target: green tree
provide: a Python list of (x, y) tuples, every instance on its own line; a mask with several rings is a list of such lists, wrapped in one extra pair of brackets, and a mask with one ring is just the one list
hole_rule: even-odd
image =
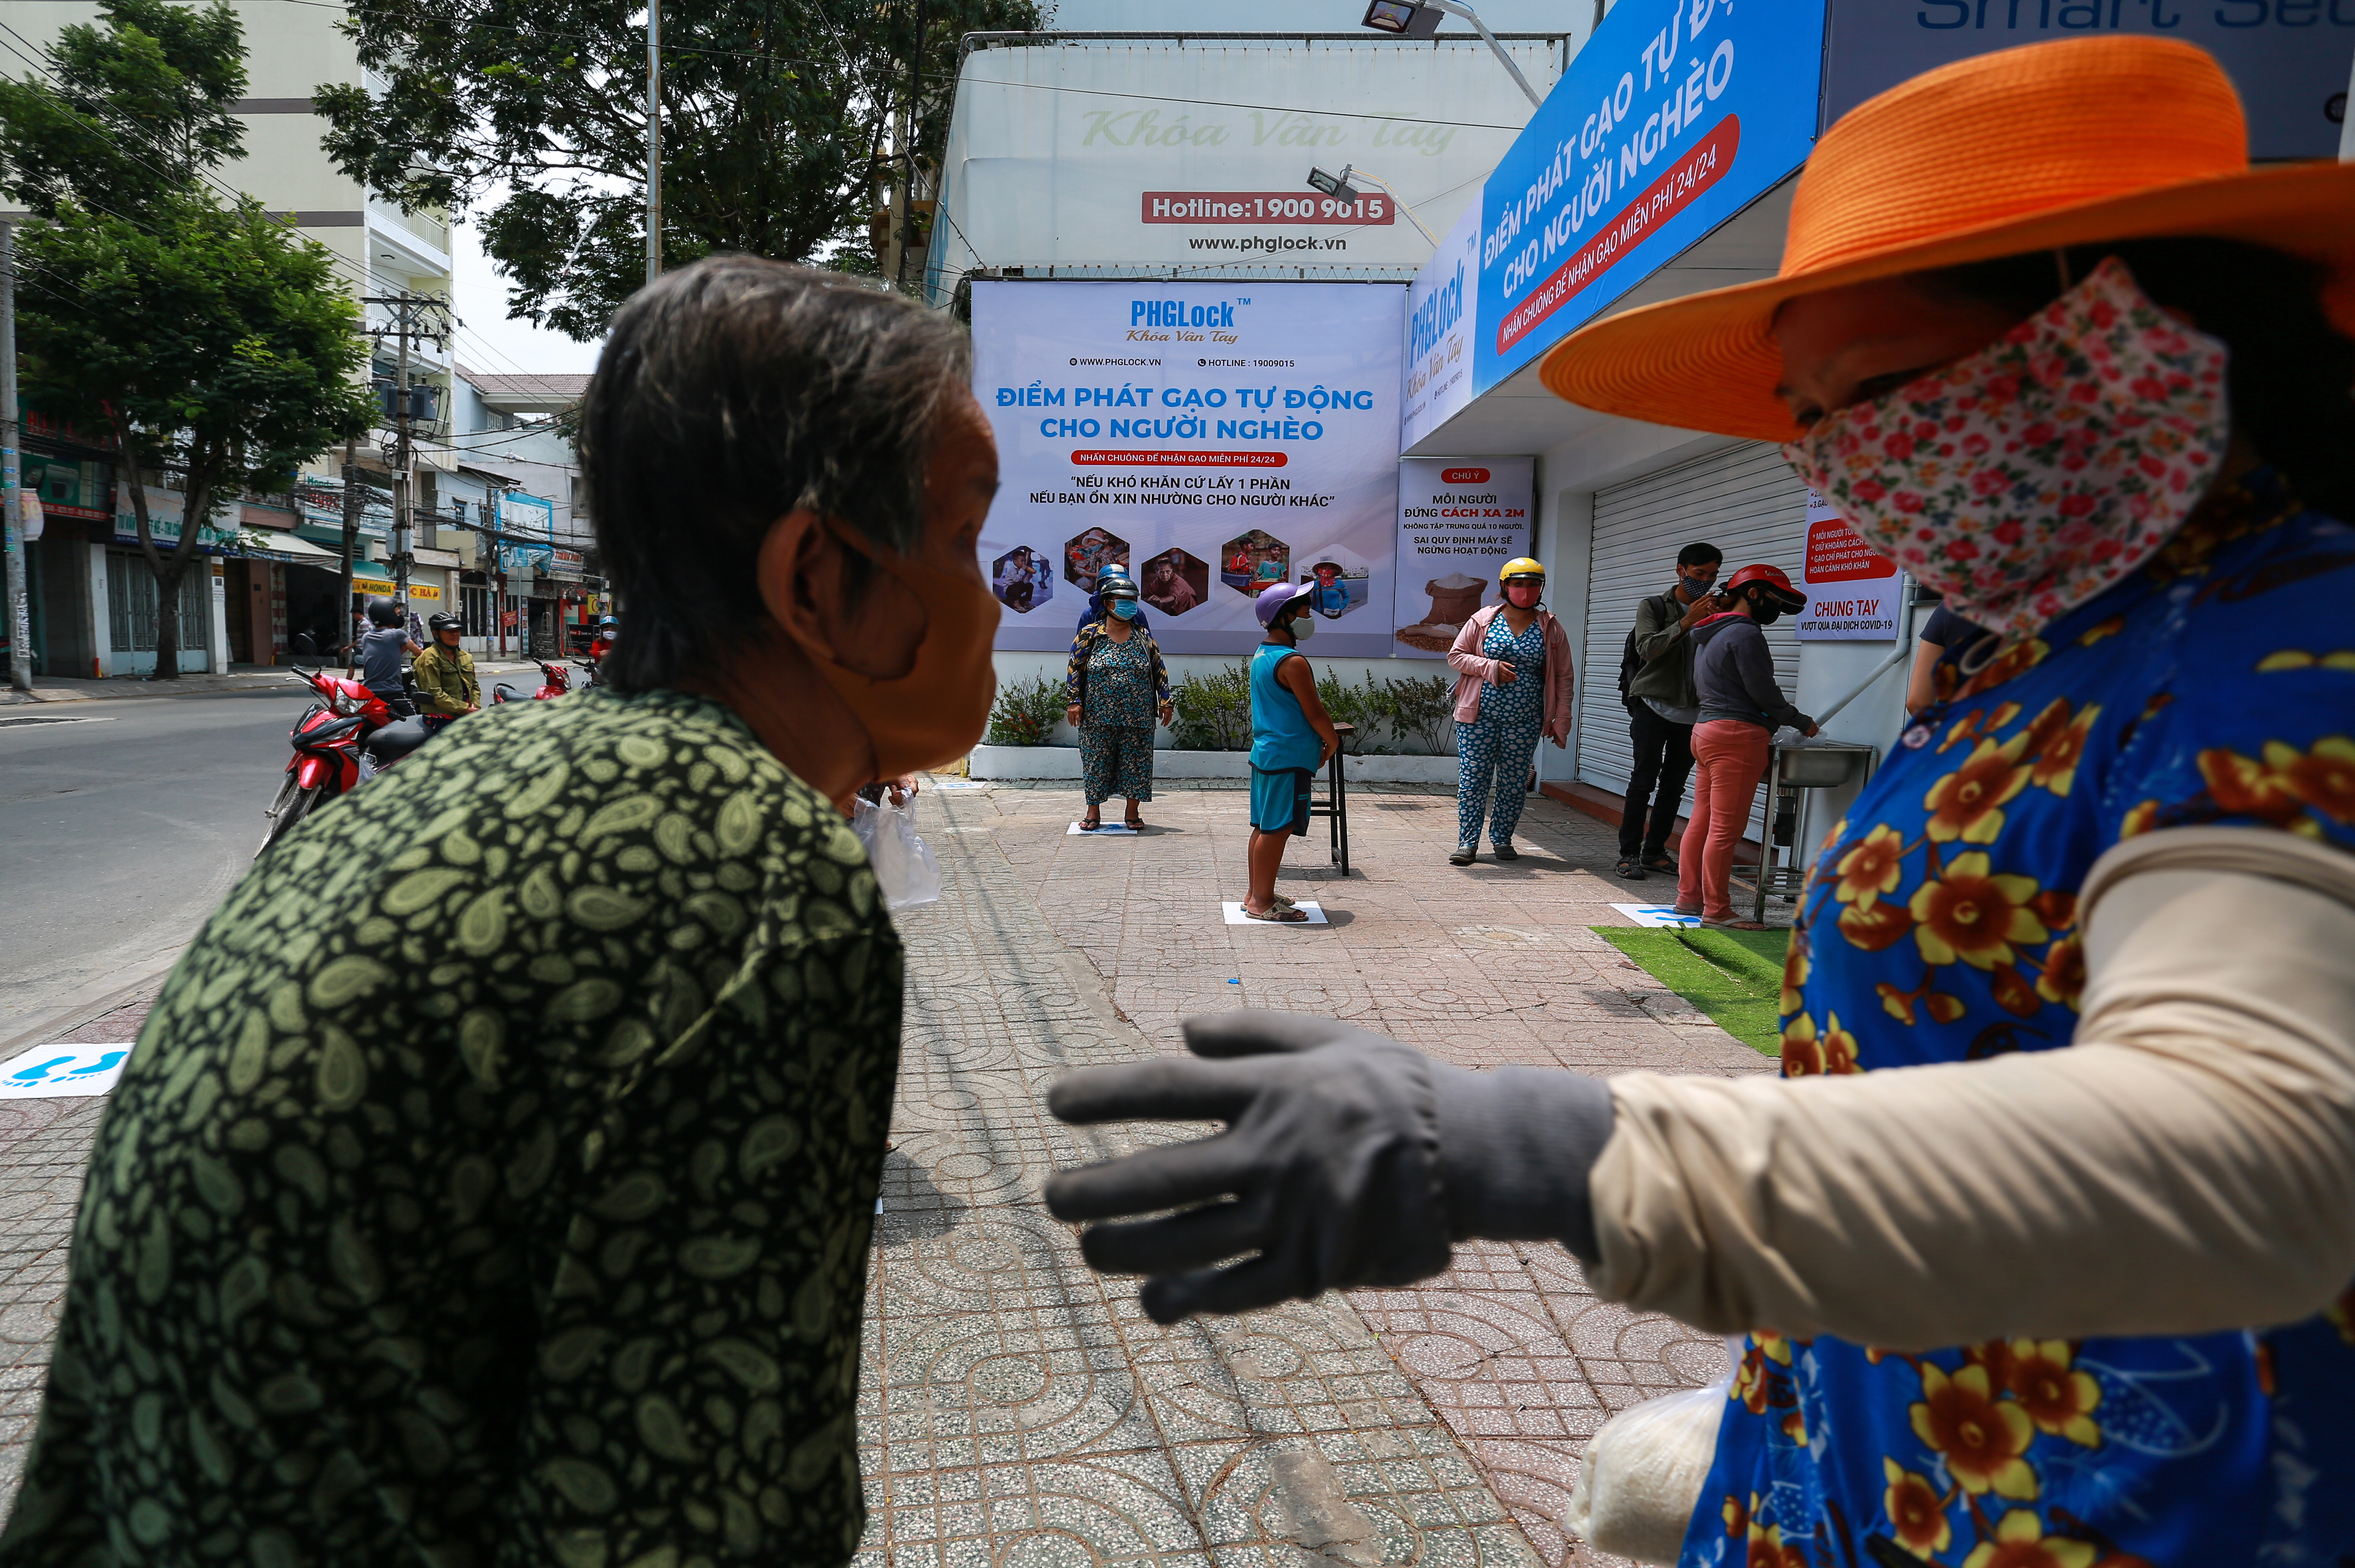
[[(325, 144), (342, 170), (405, 209), (462, 210), (482, 201), (485, 248), (516, 286), (512, 313), (587, 341), (601, 336), (614, 309), (643, 282), (646, 68), (643, 4), (585, 4), (553, 12), (538, 0), (352, 0), (346, 29), (385, 89), (323, 84), (314, 99), (331, 127)], [(853, 7), (814, 0), (666, 0), (663, 5), (663, 244), (666, 265), (728, 251), (872, 271), (865, 230), (898, 162), (886, 144), (892, 114), (909, 101), (911, 57), (922, 37), (922, 91), (914, 97), (916, 161), (937, 165), (962, 35), (1039, 26), (1034, 0), (900, 0)]]
[[(0, 191), (24, 201), (38, 219), (22, 235), (19, 339), (28, 389), (53, 413), (109, 431), (158, 596), (156, 677), (177, 677), (179, 583), (201, 554), (202, 528), (218, 498), (247, 488), (282, 488), (299, 462), (370, 424), (371, 407), (355, 375), (365, 355), (357, 305), (336, 286), (331, 254), (267, 215), (250, 197), (221, 206), (201, 177), (238, 151), (238, 133), (225, 108), (244, 91), (241, 39), (234, 13), (218, 2), (203, 13), (148, 0), (106, 0), (99, 26), (66, 29), (48, 63), (56, 81), (0, 82)], [(158, 545), (144, 482), (169, 465), (183, 475), (183, 518), (179, 539)]]
[(8, 191), (43, 219), (70, 198), (126, 215), (191, 188), (215, 165), (242, 154), (243, 123), (230, 112), (247, 86), (238, 16), (221, 0), (203, 10), (157, 0), (102, 0), (101, 23), (67, 26), (48, 51), (53, 81), (0, 80), (0, 168), (9, 178)]

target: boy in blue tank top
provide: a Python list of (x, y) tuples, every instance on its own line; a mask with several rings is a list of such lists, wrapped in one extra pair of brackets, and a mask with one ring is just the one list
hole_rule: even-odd
[(1311, 779), (1337, 749), (1337, 734), (1317, 695), (1309, 662), (1297, 652), (1297, 641), (1314, 631), (1313, 584), (1279, 583), (1260, 592), (1255, 612), (1267, 633), (1249, 665), (1252, 723), (1251, 822), (1253, 829), (1248, 853), (1249, 890), (1241, 908), (1250, 919), (1299, 923), (1308, 917), (1273, 891), (1287, 837), (1307, 832)]

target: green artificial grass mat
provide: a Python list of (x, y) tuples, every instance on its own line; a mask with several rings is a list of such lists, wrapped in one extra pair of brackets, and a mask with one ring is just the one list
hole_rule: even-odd
[(1752, 933), (1694, 929), (1599, 927), (1592, 928), (1667, 988), (1689, 1001), (1737, 1039), (1765, 1055), (1780, 1054), (1779, 1004), (1785, 954), (1790, 933), (1785, 930)]

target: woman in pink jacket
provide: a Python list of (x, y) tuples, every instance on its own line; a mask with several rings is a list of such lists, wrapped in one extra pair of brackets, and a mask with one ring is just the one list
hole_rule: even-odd
[(1521, 558), (1507, 563), (1500, 571), (1504, 603), (1481, 608), (1464, 623), (1447, 657), (1459, 675), (1455, 699), (1459, 759), (1459, 843), (1449, 862), (1460, 866), (1474, 862), (1483, 815), (1488, 816), (1491, 842), (1499, 861), (1518, 859), (1511, 839), (1520, 815), (1530, 763), (1540, 736), (1566, 746), (1570, 728), (1573, 674), (1568, 637), (1556, 618), (1542, 607), (1545, 571), (1535, 560)]

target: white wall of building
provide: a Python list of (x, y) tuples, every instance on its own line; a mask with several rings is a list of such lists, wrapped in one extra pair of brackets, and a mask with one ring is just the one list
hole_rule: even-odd
[[(943, 303), (971, 271), (1021, 269), (1024, 274), (1409, 280), (1432, 254), (1432, 243), (1407, 216), (1382, 206), (1379, 222), (1301, 210), (1319, 196), (1306, 182), (1312, 165), (1337, 174), (1346, 164), (1368, 171), (1367, 198), (1401, 200), (1437, 235), (1477, 199), (1481, 181), (1527, 122), (1532, 109), (1488, 49), (1476, 39), (1398, 40), (1369, 33), (1337, 37), (1231, 39), (1147, 36), (990, 47), (968, 53), (961, 71), (942, 175), (942, 211), (927, 271), (928, 293)], [(1540, 94), (1556, 80), (1576, 39), (1508, 42), (1507, 48)], [(1198, 219), (1156, 218), (1156, 198), (1197, 197), (1214, 210)], [(1277, 197), (1295, 205), (1263, 218), (1256, 215)]]

